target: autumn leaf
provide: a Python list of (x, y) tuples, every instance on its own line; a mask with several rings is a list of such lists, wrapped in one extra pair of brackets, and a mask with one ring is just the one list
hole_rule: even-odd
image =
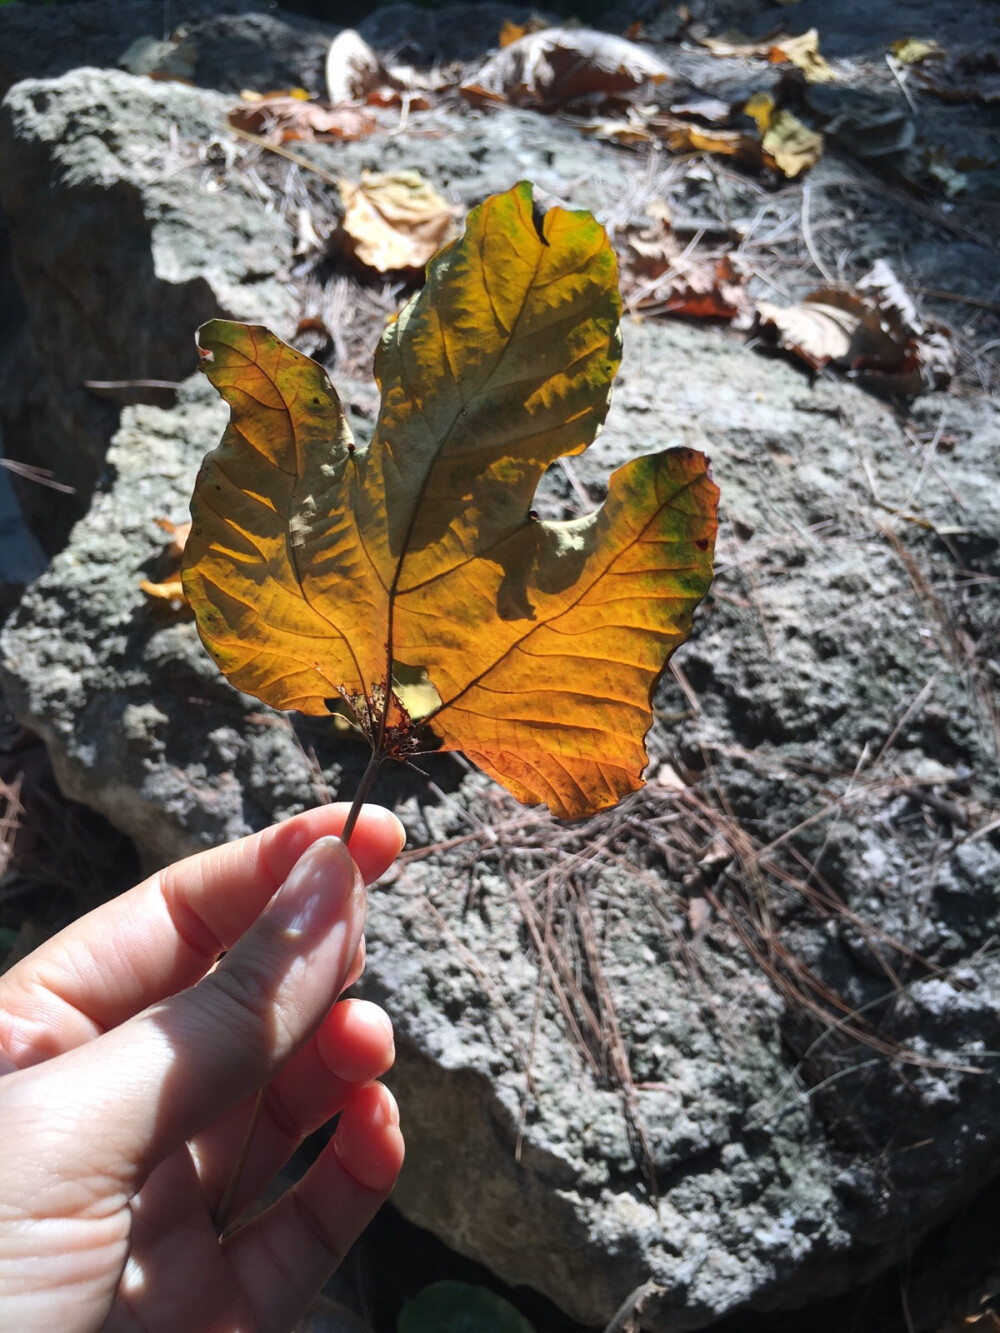
[(668, 79), (671, 73), (659, 58), (626, 39), (593, 30), (549, 27), (529, 32), (506, 45), (460, 86), (464, 96), (474, 102), (506, 102), (512, 105), (552, 110), (586, 99), (619, 96)]
[(932, 39), (924, 40), (912, 37), (895, 41), (891, 44), (891, 51), (897, 63), (904, 66), (920, 64), (929, 59), (943, 59), (946, 53), (937, 41)]
[(388, 71), (374, 51), (355, 30), (348, 28), (341, 31), (331, 42), (325, 62), (325, 77), (328, 101), (334, 105), (364, 100), (370, 92), (389, 81)]
[(360, 185), (341, 180), (339, 187), (345, 211), (342, 227), (351, 254), (363, 264), (379, 272), (422, 271), (431, 257), (453, 233), (456, 210), (416, 171), (377, 173), (364, 171)]
[(825, 82), (834, 81), (837, 76), (820, 53), (819, 48), (818, 31), (814, 28), (797, 37), (784, 37), (776, 40), (768, 49), (768, 59), (770, 63), (792, 63), (802, 72), (807, 82)]
[(749, 169), (758, 170), (764, 165), (773, 166), (763, 153), (760, 141), (741, 130), (710, 128), (665, 113), (648, 118), (647, 123), (669, 150), (676, 153), (687, 152), (704, 152), (718, 156), (731, 157)]
[(142, 579), (139, 586), (142, 592), (155, 602), (169, 604), (172, 609), (178, 609), (187, 604), (180, 576), (180, 567), (186, 542), (192, 525), (189, 521), (178, 524), (164, 517), (154, 519), (157, 526), (170, 537), (170, 541), (163, 549), (160, 556), (160, 563), (162, 567), (162, 577), (158, 580)]
[[(637, 458), (612, 474), (606, 504), (585, 518), (540, 522), (531, 511), (536, 486), (550, 463), (586, 449), (604, 421), (620, 352), (616, 262), (604, 231), (587, 212), (534, 212), (531, 187), (524, 182), (471, 212), (464, 235), (444, 248), (429, 265), (426, 285), (385, 332), (374, 362), (383, 400), (372, 443), (356, 449), (339, 400), (321, 368), (262, 328), (212, 320), (198, 335), (206, 373), (231, 407), (231, 426), (198, 475), (183, 578), (203, 641), (232, 683), (274, 707), (321, 716), (346, 700), (377, 754), (437, 748), (460, 750), (524, 802), (545, 802), (558, 816), (576, 818), (609, 806), (642, 784), (651, 693), (711, 579), (718, 493), (702, 454), (682, 448)], [(439, 700), (418, 727), (395, 698), (392, 685), (404, 671), (427, 677)]]
[(730, 256), (707, 257), (690, 245), (682, 245), (672, 232), (668, 208), (662, 201), (653, 200), (646, 207), (648, 223), (645, 227), (628, 229), (619, 240), (623, 276), (622, 285), (629, 310), (650, 313), (672, 313), (694, 318), (731, 319), (748, 310), (749, 304), (739, 275)]
[(756, 306), (760, 327), (774, 336), (778, 345), (817, 370), (830, 365), (863, 377), (868, 383), (905, 397), (914, 397), (928, 389), (945, 387), (956, 369), (955, 347), (947, 329), (923, 318), (885, 260), (878, 260), (869, 273), (859, 280), (856, 292), (831, 287), (817, 288), (796, 305), (782, 306), (762, 301)]
[(234, 129), (256, 135), (275, 145), (288, 141), (339, 140), (355, 140), (371, 134), (377, 127), (375, 116), (364, 108), (345, 106), (327, 108), (294, 95), (266, 97), (232, 108), (227, 119)]
[(777, 107), (769, 93), (757, 93), (752, 96), (744, 106), (745, 113), (755, 120), (761, 133), (761, 147), (766, 159), (788, 178), (793, 179), (814, 166), (822, 156), (824, 141), (822, 135), (810, 129), (789, 111)]
[(731, 58), (750, 59), (756, 57), (767, 57), (775, 40), (783, 40), (784, 34), (779, 38), (753, 41), (735, 30), (721, 36), (705, 35), (697, 40), (716, 58)]
[(499, 45), (501, 49), (511, 45), (522, 38), (532, 33), (541, 31), (551, 26), (547, 21), (536, 16), (530, 18), (523, 24), (519, 24), (508, 19), (504, 20), (499, 33)]

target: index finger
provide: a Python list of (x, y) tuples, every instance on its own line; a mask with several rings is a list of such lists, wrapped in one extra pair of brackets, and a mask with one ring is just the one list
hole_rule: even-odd
[[(342, 832), (350, 807), (346, 802), (314, 808), (259, 833), (198, 854), (163, 869), (133, 889), (74, 922), (21, 961), (0, 980), (0, 1047), (16, 1067), (25, 1067), (86, 1042), (152, 1004), (198, 981), (258, 916), (307, 847), (320, 838)], [(348, 847), (366, 883), (371, 883), (387, 869), (406, 841), (402, 825), (391, 812), (375, 805), (363, 807)]]

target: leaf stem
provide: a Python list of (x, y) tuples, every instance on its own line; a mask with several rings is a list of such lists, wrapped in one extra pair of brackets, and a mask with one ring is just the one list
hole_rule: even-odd
[(375, 782), (385, 756), (380, 747), (374, 748), (370, 759), (360, 781), (344, 827), (341, 834), (341, 839), (349, 845), (359, 814)]
[(266, 1084), (258, 1091), (240, 1150), (231, 1172), (223, 1195), (214, 1216), (214, 1223), (217, 1234), (221, 1238), (230, 1221), (237, 1191), (243, 1174), (262, 1111), (268, 1087)]
[[(263, 1108), (267, 1090), (266, 1084), (258, 1092), (239, 1153), (233, 1167), (224, 1192), (214, 1216), (215, 1229), (220, 1238), (231, 1220), (232, 1210)], [(380, 746), (372, 749), (372, 754), (361, 778), (340, 837), (348, 846), (361, 810), (376, 780), (385, 756)], [(380, 742), (384, 726), (378, 738)]]

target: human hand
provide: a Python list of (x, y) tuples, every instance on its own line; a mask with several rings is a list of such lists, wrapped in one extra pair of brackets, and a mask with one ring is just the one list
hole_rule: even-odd
[[(329, 804), (263, 832), (180, 862), (66, 928), (0, 978), (0, 1319), (2, 1333), (74, 1333), (103, 1328), (113, 1333), (278, 1333), (293, 1326), (389, 1193), (402, 1163), (403, 1149), (394, 1100), (376, 1080), (393, 1062), (393, 1036), (385, 1013), (368, 1002), (336, 999), (364, 968), (365, 883), (382, 874), (403, 845), (403, 828), (387, 810), (365, 807), (347, 849), (338, 839), (349, 807)], [(235, 1216), (257, 1197), (307, 1134), (341, 1111), (335, 1135), (302, 1180), (259, 1216), (220, 1242), (212, 1220), (240, 1149), (258, 1089), (269, 1086), (235, 1203)]]

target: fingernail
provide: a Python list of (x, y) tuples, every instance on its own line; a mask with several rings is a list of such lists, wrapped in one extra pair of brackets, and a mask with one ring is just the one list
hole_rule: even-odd
[(305, 851), (265, 910), (265, 914), (291, 938), (321, 935), (346, 914), (351, 897), (361, 890), (360, 876), (346, 846), (339, 838), (328, 836), (316, 841)]

